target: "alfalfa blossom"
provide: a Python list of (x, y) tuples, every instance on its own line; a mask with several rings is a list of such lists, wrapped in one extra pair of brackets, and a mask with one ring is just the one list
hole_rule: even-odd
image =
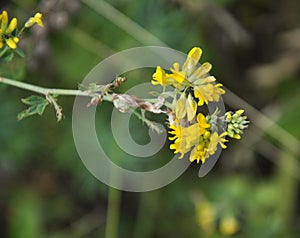
[(221, 96), (225, 91), (220, 83), (216, 83), (216, 77), (209, 75), (212, 66), (208, 61), (199, 66), (199, 61), (203, 51), (198, 47), (194, 47), (188, 54), (186, 60), (182, 66), (178, 63), (174, 63), (169, 73), (159, 66), (156, 68), (156, 72), (153, 75), (152, 84), (164, 87), (170, 86), (174, 88), (167, 96), (173, 98), (171, 105), (168, 105), (168, 110), (166, 110), (169, 120), (169, 139), (171, 142), (170, 149), (174, 150), (175, 154), (180, 154), (179, 158), (181, 159), (188, 153), (189, 160), (203, 163), (211, 156), (214, 155), (219, 147), (225, 149), (228, 141), (227, 137), (238, 139), (248, 125), (247, 117), (242, 115), (244, 110), (238, 110), (236, 113), (228, 112), (224, 115), (219, 115), (218, 109), (214, 114), (205, 116), (201, 111), (201, 106), (213, 102), (218, 102)]

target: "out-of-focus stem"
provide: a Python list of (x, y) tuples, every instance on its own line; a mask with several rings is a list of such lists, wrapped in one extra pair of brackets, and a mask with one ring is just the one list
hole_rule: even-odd
[(116, 238), (118, 237), (119, 223), (120, 209), (121, 191), (111, 187), (109, 188), (108, 197), (108, 203), (107, 218), (106, 225), (105, 238)]

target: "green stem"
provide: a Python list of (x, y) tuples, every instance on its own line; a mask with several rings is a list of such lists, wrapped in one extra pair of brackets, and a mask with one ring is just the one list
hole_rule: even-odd
[[(282, 150), (279, 155), (279, 159), (280, 167), (277, 171), (276, 175), (278, 187), (278, 198), (279, 200), (278, 205), (278, 212), (280, 216), (283, 225), (284, 231), (289, 231), (294, 222), (295, 211), (295, 207), (297, 203), (297, 193), (298, 183), (297, 179), (290, 174), (285, 171), (292, 171), (297, 165), (297, 157), (290, 152), (286, 150)], [(284, 193), (284, 203), (280, 198)], [(285, 167), (287, 169), (281, 169)]]
[(88, 92), (80, 91), (81, 90), (62, 89), (52, 89), (38, 86), (22, 82), (6, 78), (2, 77), (0, 77), (0, 83), (2, 83), (16, 87), (23, 89), (41, 94), (47, 95), (51, 94), (60, 95), (79, 96), (91, 96)]
[(141, 237), (146, 238), (150, 238), (154, 236), (155, 234), (155, 227), (156, 221), (159, 216), (159, 215), (161, 207), (160, 205), (161, 193), (160, 189), (155, 191), (147, 192), (140, 195), (139, 207), (138, 208), (138, 213), (134, 230), (134, 234), (133, 237), (135, 238), (139, 238)]
[(119, 223), (120, 209), (121, 191), (118, 190), (111, 187), (109, 188), (108, 199), (108, 203), (107, 220), (106, 225), (105, 238), (117, 238), (118, 236), (118, 229)]
[(6, 53), (9, 48), (10, 47), (6, 46), (5, 47), (0, 53), (0, 58)]
[[(69, 89), (62, 89), (48, 88), (42, 87), (27, 83), (14, 80), (2, 77), (0, 77), (0, 83), (1, 83), (16, 87), (30, 91), (47, 96), (48, 95), (54, 95), (75, 96), (80, 96), (93, 97), (98, 94), (96, 94), (88, 91), (84, 91)], [(113, 96), (110, 94), (106, 94), (103, 96), (103, 100), (112, 102), (111, 101), (113, 100)], [(157, 102), (157, 99), (141, 99), (150, 102)]]

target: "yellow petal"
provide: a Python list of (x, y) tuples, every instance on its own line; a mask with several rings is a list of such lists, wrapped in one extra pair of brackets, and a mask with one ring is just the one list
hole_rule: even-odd
[(186, 109), (188, 121), (189, 121), (193, 120), (196, 114), (197, 106), (197, 104), (191, 95), (190, 93), (186, 101)]
[(240, 110), (236, 111), (236, 114), (240, 115), (244, 113), (244, 110), (242, 109), (238, 109)]
[(26, 21), (25, 26), (27, 28), (31, 27), (35, 22), (33, 17), (31, 17)]
[(43, 18), (43, 17), (41, 13), (36, 13), (34, 17), (35, 20), (37, 24), (41, 27), (45, 26), (43, 24), (43, 20), (42, 22)]
[(10, 38), (6, 40), (6, 44), (12, 49), (16, 49), (17, 47), (17, 46), (13, 39), (11, 38)]
[(8, 15), (6, 11), (3, 11), (2, 14), (2, 16), (1, 29), (5, 30), (7, 28), (8, 22)]
[(199, 113), (197, 116), (197, 121), (202, 128), (209, 128), (210, 126), (209, 122), (208, 124), (206, 118), (202, 113)]
[(198, 62), (199, 61), (202, 54), (202, 49), (198, 47), (193, 47), (195, 48), (191, 49), (188, 55), (188, 58), (192, 58), (194, 60)]
[(186, 114), (186, 107), (185, 109), (186, 104), (186, 100), (185, 93), (182, 93), (180, 97), (177, 101), (175, 107), (175, 113), (177, 118), (180, 119), (184, 118), (184, 117)]
[(192, 75), (199, 60), (201, 56), (202, 52), (202, 50), (198, 47), (194, 47), (189, 53), (187, 58), (185, 62), (182, 67), (182, 71), (186, 72), (186, 73), (188, 77)]
[(196, 78), (198, 79), (194, 81), (193, 84), (194, 85), (199, 85), (197, 86), (213, 82), (217, 81), (215, 80), (217, 79), (213, 76), (207, 76), (209, 77), (201, 78)]
[(25, 27), (28, 28), (34, 25), (34, 24), (38, 24), (41, 27), (45, 26), (43, 24), (43, 15), (41, 13), (37, 13), (33, 16), (35, 17), (30, 17), (25, 24)]
[(206, 62), (205, 63), (201, 65), (198, 69), (194, 71), (192, 75), (189, 79), (190, 82), (193, 82), (200, 78), (204, 78), (209, 72), (211, 70), (212, 66), (210, 63)]
[(197, 147), (193, 147), (195, 148), (191, 151), (190, 156), (189, 158), (191, 162), (195, 161), (195, 159), (198, 164), (201, 159), (200, 154), (199, 152), (198, 154)]
[(13, 18), (10, 23), (6, 31), (7, 34), (11, 33), (16, 29), (17, 25), (17, 19), (15, 18)]

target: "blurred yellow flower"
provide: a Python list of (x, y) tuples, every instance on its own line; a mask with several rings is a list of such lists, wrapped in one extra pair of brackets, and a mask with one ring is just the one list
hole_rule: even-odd
[(225, 236), (231, 236), (235, 234), (239, 231), (240, 227), (239, 223), (235, 217), (231, 216), (226, 216), (228, 217), (221, 218), (220, 223), (220, 233)]
[(196, 220), (201, 229), (207, 234), (211, 234), (215, 231), (216, 227), (216, 211), (214, 207), (213, 208), (213, 204), (207, 201), (203, 201), (196, 204)]
[(3, 11), (1, 15), (0, 16), (1, 25), (0, 26), (0, 48), (1, 48), (6, 44), (12, 49), (16, 49), (17, 47), (17, 43), (19, 42), (19, 38), (15, 36), (12, 34), (15, 30), (17, 26), (17, 20), (18, 19), (14, 18), (9, 22), (8, 15), (6, 11)]
[(40, 25), (38, 26), (42, 27), (44, 26), (43, 21), (43, 15), (41, 13), (37, 13), (33, 16), (35, 17), (30, 17), (25, 24), (25, 27), (28, 28), (34, 25), (35, 24)]

